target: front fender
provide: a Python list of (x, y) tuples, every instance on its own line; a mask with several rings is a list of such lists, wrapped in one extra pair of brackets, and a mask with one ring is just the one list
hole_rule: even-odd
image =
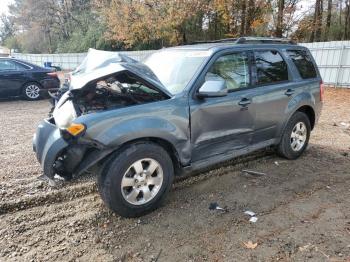
[(166, 141), (172, 145), (177, 152), (181, 162), (185, 165), (190, 159), (189, 119), (187, 106), (178, 101), (167, 100), (165, 101), (119, 109), (88, 115), (78, 118), (76, 122), (83, 122), (87, 127), (85, 137), (96, 141), (110, 148), (116, 148), (130, 141), (142, 138), (158, 138)]

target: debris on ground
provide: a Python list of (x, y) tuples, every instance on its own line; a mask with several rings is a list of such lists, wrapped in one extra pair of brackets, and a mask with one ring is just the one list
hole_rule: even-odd
[(313, 247), (310, 243), (301, 247), (299, 247), (299, 251), (303, 252), (307, 250), (311, 247)]
[(253, 218), (252, 216), (249, 220), (249, 222), (256, 223), (258, 219), (258, 218), (254, 216)]
[(212, 203), (210, 203), (209, 208), (209, 210), (219, 210), (224, 212), (228, 212), (228, 211), (227, 207), (225, 207), (223, 208), (218, 205), (218, 203), (214, 202)]
[(247, 210), (248, 211), (246, 211), (243, 213), (252, 217), (257, 215), (252, 211)]
[(264, 173), (251, 170), (242, 170), (242, 174), (243, 173), (255, 176), (266, 176), (266, 174)]
[(277, 161), (276, 161), (273, 163), (277, 166), (279, 166), (279, 162)]
[(248, 210), (243, 213), (250, 216), (249, 222), (256, 223), (258, 219), (258, 217), (257, 217), (255, 212)]
[(350, 127), (350, 124), (349, 123), (341, 122), (340, 125), (346, 129)]
[(162, 252), (162, 250), (161, 248), (157, 256), (154, 261), (155, 262), (157, 262)]
[[(95, 183), (96, 177), (81, 177), (54, 190), (48, 186), (48, 182), (36, 179), (43, 172), (36, 159), (30, 142), (38, 122), (47, 115), (48, 100), (32, 102), (18, 100), (0, 102), (0, 130), (2, 135), (0, 139), (0, 214), (0, 261), (109, 261), (155, 261), (162, 248), (158, 261), (247, 261), (348, 261), (350, 254), (350, 200), (349, 157), (340, 156), (342, 152), (350, 152), (350, 130), (341, 128), (339, 122), (350, 122), (350, 89), (344, 90), (326, 89), (326, 98), (320, 120), (310, 138), (310, 146), (302, 157), (293, 161), (284, 160), (265, 151), (237, 159), (210, 171), (175, 182), (175, 189), (169, 196), (168, 205), (142, 218), (123, 219), (104, 206), (99, 196)], [(267, 177), (257, 177), (241, 174), (242, 168), (265, 172)], [(228, 206), (228, 214), (218, 210), (208, 211), (209, 202), (217, 202), (221, 207)], [(242, 213), (246, 210), (254, 211), (259, 219), (255, 224), (248, 221), (251, 217)], [(309, 243), (317, 245), (318, 251), (309, 246), (303, 253), (297, 249)], [(319, 210), (321, 206), (324, 213), (315, 220), (309, 215)], [(259, 245), (254, 249), (247, 249), (243, 243), (250, 241)], [(139, 256), (134, 258), (126, 251), (139, 252)], [(259, 180), (259, 185), (252, 188), (251, 180)], [(26, 191), (39, 190), (33, 195), (27, 196)], [(57, 246), (68, 247), (55, 253)], [(328, 260), (321, 252), (331, 256)], [(331, 126), (337, 120), (338, 127)], [(274, 165), (274, 161), (279, 161), (279, 166)], [(21, 124), (14, 128), (13, 123)]]
[(247, 241), (249, 242), (243, 242), (245, 248), (250, 249), (255, 249), (258, 245), (258, 243), (254, 243), (251, 241)]

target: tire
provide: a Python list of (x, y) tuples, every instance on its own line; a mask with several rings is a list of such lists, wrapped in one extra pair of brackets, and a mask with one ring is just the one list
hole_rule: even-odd
[(32, 101), (39, 100), (41, 97), (40, 91), (41, 93), (41, 87), (38, 83), (32, 82), (25, 84), (22, 89), (22, 97), (26, 100)]
[(310, 121), (308, 117), (305, 113), (301, 112), (297, 112), (292, 115), (284, 131), (279, 146), (278, 144), (277, 153), (281, 156), (288, 159), (297, 159), (303, 153), (306, 148), (308, 144), (311, 131), (311, 126)]
[[(172, 185), (174, 174), (174, 170), (172, 161), (168, 153), (160, 146), (154, 143), (148, 142), (139, 142), (126, 146), (114, 154), (106, 163), (98, 180), (98, 188), (102, 199), (109, 208), (116, 213), (124, 217), (138, 217), (146, 214), (158, 208), (164, 200)], [(151, 167), (158, 166), (153, 173), (147, 172)], [(142, 170), (146, 173), (137, 172), (137, 170)]]

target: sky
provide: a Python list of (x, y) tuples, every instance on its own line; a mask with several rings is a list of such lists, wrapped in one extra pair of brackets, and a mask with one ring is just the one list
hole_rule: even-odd
[(13, 3), (13, 0), (0, 0), (0, 15), (5, 14), (9, 13), (8, 12), (8, 6)]

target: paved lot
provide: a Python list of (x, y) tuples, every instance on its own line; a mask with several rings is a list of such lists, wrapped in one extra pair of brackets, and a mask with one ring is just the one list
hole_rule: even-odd
[[(96, 190), (93, 174), (71, 183), (52, 188), (36, 178), (42, 174), (31, 147), (31, 139), (38, 121), (47, 115), (49, 108), (48, 101), (31, 102), (19, 101), (0, 101), (0, 249), (0, 261), (167, 261), (350, 261), (350, 128), (350, 90), (327, 90), (324, 109), (319, 124), (313, 133), (308, 151), (297, 161), (288, 161), (278, 157), (271, 151), (262, 151), (224, 164), (214, 169), (175, 183), (165, 206), (151, 214), (138, 219), (123, 219), (113, 214), (105, 208)], [(241, 173), (243, 167), (267, 173), (262, 177), (246, 176)], [(227, 206), (229, 211), (225, 213), (207, 210), (211, 202), (217, 202), (221, 206)], [(249, 217), (243, 214), (246, 209), (257, 213), (258, 222), (249, 223)], [(253, 249), (247, 248), (244, 244), (250, 241), (257, 246)]]

